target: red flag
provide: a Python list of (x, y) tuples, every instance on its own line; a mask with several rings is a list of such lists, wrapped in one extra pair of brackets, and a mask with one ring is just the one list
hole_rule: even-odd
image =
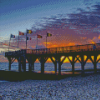
[(24, 35), (24, 33), (19, 31), (19, 35)]
[(42, 38), (42, 36), (41, 35), (37, 35), (37, 38)]

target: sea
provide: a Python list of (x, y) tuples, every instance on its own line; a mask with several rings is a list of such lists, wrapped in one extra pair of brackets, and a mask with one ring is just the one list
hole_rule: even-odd
[[(54, 64), (52, 63), (45, 63), (44, 67), (44, 71), (49, 72), (51, 71), (55, 71)], [(71, 71), (72, 69), (72, 65), (69, 63), (63, 63), (61, 66), (61, 70), (62, 72), (67, 71)], [(8, 65), (9, 67), (9, 63), (7, 62), (0, 62), (0, 70), (7, 70), (9, 69)], [(39, 63), (34, 63), (34, 71), (36, 72), (40, 72), (41, 70), (41, 64)], [(11, 64), (11, 71), (18, 71), (18, 62), (15, 62)], [(93, 69), (94, 67), (95, 66), (91, 63), (87, 62), (84, 67), (84, 69)], [(75, 63), (75, 64), (74, 67), (75, 65), (75, 70), (81, 70), (81, 63)], [(26, 71), (28, 71), (29, 67), (28, 68), (29, 64), (27, 62), (26, 65)], [(100, 69), (100, 63), (97, 63), (97, 69)], [(0, 80), (0, 82), (7, 82), (9, 81), (4, 81)], [(57, 66), (57, 72), (58, 70), (58, 64)]]

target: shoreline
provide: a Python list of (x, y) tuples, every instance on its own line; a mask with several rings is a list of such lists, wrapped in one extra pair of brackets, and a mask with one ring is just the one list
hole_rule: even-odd
[[(83, 76), (92, 75), (90, 74), (95, 74), (94, 71), (94, 69), (86, 69), (88, 70), (84, 70), (84, 74), (83, 75), (81, 70), (75, 70), (74, 73), (74, 75), (72, 71), (65, 71), (61, 72), (61, 73), (60, 75), (58, 71), (55, 75), (55, 72), (53, 71), (44, 71), (44, 74), (39, 71), (39, 72), (30, 71), (32, 72), (28, 71), (24, 72), (8, 71), (0, 70), (0, 80), (11, 81), (22, 81), (31, 79), (34, 80), (59, 80), (63, 79), (67, 77), (74, 77), (79, 75)], [(97, 69), (97, 74), (100, 73), (100, 68), (98, 71)]]

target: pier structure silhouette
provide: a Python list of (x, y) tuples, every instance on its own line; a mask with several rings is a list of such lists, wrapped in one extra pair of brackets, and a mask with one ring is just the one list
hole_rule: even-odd
[[(12, 51), (8, 52), (5, 53), (5, 58), (6, 56), (9, 62), (9, 72), (11, 69), (11, 65), (15, 60), (16, 58), (18, 62), (19, 73), (20, 72), (26, 72), (26, 60), (28, 61), (29, 65), (29, 72), (35, 71), (34, 70), (34, 64), (37, 58), (40, 61), (41, 65), (41, 74), (44, 74), (44, 65), (48, 58), (52, 59), (51, 60), (54, 64), (55, 69), (55, 73), (57, 76), (57, 72), (59, 76), (60, 74), (61, 76), (61, 66), (66, 58), (66, 56), (69, 60), (72, 66), (72, 74), (76, 73), (75, 72), (75, 66), (74, 66), (77, 60), (78, 61), (81, 63), (81, 69), (80, 71), (83, 76), (84, 74), (84, 72), (89, 70), (85, 70), (84, 67), (88, 59), (90, 59), (94, 66), (94, 69), (93, 70), (95, 74), (97, 71), (97, 64), (100, 60), (100, 59), (97, 59), (97, 56), (100, 55), (100, 43), (96, 43), (94, 46), (94, 44), (78, 45), (72, 46), (60, 47), (52, 48), (36, 49), (22, 49), (17, 51), (13, 51), (12, 53)], [(58, 64), (58, 73), (57, 71), (57, 63)], [(85, 60), (84, 57), (87, 56), (87, 57)], [(63, 59), (60, 58), (63, 56)], [(69, 58), (72, 57), (72, 59)]]

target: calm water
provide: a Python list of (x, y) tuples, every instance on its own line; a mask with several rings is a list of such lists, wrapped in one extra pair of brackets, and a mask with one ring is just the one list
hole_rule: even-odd
[[(70, 63), (63, 63), (61, 67), (61, 71), (71, 71), (72, 69), (72, 67)], [(45, 64), (44, 70), (47, 71), (54, 71), (55, 69), (54, 68), (54, 64), (52, 63), (45, 63)], [(8, 70), (8, 67), (9, 63), (8, 62), (2, 63), (0, 61), (0, 70)], [(15, 62), (13, 64), (12, 62), (11, 69), (13, 71), (18, 71), (18, 64), (19, 63)], [(35, 63), (34, 65), (34, 69), (36, 72), (41, 70), (41, 64), (39, 63)], [(84, 68), (87, 69), (93, 69), (94, 67), (92, 63), (86, 63)], [(75, 63), (75, 70), (80, 70), (81, 68), (81, 64), (79, 63)], [(97, 69), (100, 69), (100, 63), (97, 63)], [(26, 65), (26, 69), (28, 72), (28, 62)], [(58, 71), (58, 67), (57, 65), (57, 69)], [(1, 80), (0, 82), (2, 82)]]

